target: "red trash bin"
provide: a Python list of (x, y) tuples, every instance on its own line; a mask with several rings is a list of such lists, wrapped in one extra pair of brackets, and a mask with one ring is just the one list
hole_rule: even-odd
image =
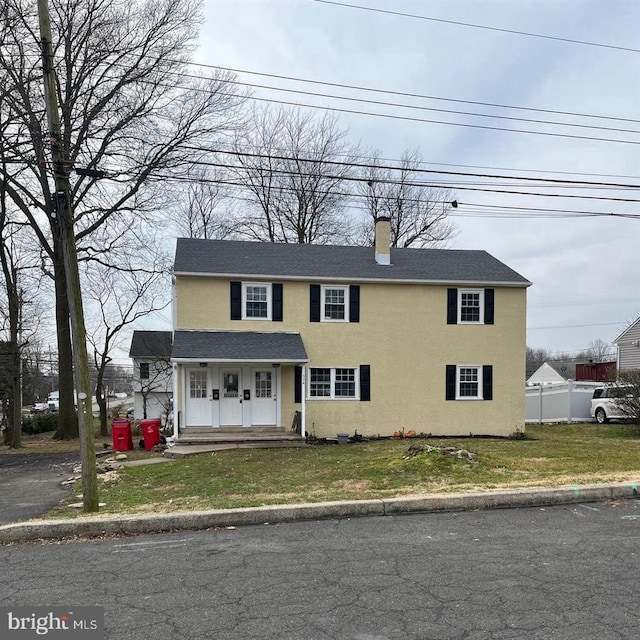
[(131, 426), (130, 420), (125, 419), (114, 419), (112, 422), (112, 433), (113, 449), (116, 451), (124, 451), (133, 450), (133, 444)]
[(160, 443), (160, 433), (161, 419), (157, 418), (158, 419), (149, 419), (141, 420), (141, 427), (143, 435), (145, 448), (147, 451), (151, 450), (153, 446)]

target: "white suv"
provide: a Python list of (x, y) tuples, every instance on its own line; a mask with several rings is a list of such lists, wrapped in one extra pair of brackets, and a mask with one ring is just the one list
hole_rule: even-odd
[(604, 424), (610, 420), (623, 420), (628, 418), (617, 405), (616, 400), (620, 393), (619, 388), (613, 387), (598, 387), (594, 390), (591, 402), (590, 413), (591, 417), (595, 419), (599, 424)]

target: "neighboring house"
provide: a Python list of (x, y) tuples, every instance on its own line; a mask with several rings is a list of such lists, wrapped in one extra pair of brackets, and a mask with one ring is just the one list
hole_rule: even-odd
[(545, 362), (526, 380), (526, 385), (533, 386), (565, 383), (569, 379), (575, 379), (576, 365), (574, 362), (566, 361), (554, 361), (553, 363)]
[(620, 334), (613, 342), (617, 347), (617, 371), (640, 369), (640, 318), (639, 318)]
[(130, 348), (129, 357), (133, 359), (134, 369), (133, 381), (134, 401), (134, 415), (135, 419), (152, 418), (162, 418), (168, 414), (171, 409), (173, 390), (171, 356), (172, 332), (168, 331), (134, 331)]
[[(389, 220), (381, 219), (376, 222), (376, 248), (361, 247), (283, 244), (178, 238), (175, 258), (173, 304), (174, 327), (171, 360), (174, 365), (175, 430), (180, 432), (271, 427), (290, 428), (296, 416), (300, 421), (302, 435), (334, 436), (341, 432), (386, 436), (402, 430), (444, 435), (509, 435), (524, 428), (524, 393), (526, 290), (531, 282), (484, 251), (389, 248)], [(140, 352), (132, 347), (132, 356), (141, 362), (155, 351)]]

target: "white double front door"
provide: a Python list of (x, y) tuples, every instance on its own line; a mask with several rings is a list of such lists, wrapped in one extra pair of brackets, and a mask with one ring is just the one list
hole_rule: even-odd
[(185, 427), (271, 426), (277, 425), (278, 415), (277, 374), (279, 369), (271, 368), (246, 367), (188, 367), (185, 371), (185, 404)]

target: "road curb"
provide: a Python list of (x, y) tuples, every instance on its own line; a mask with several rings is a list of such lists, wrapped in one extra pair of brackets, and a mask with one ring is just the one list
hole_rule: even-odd
[(640, 483), (628, 482), (602, 485), (583, 485), (555, 488), (541, 488), (449, 494), (433, 494), (384, 499), (268, 506), (248, 508), (168, 513), (115, 517), (84, 517), (71, 520), (48, 520), (0, 525), (0, 543), (20, 542), (44, 539), (62, 539), (108, 535), (130, 535), (262, 524), (272, 524), (308, 520), (333, 519), (368, 516), (383, 516), (413, 513), (484, 510), (488, 509), (541, 506), (638, 498)]

